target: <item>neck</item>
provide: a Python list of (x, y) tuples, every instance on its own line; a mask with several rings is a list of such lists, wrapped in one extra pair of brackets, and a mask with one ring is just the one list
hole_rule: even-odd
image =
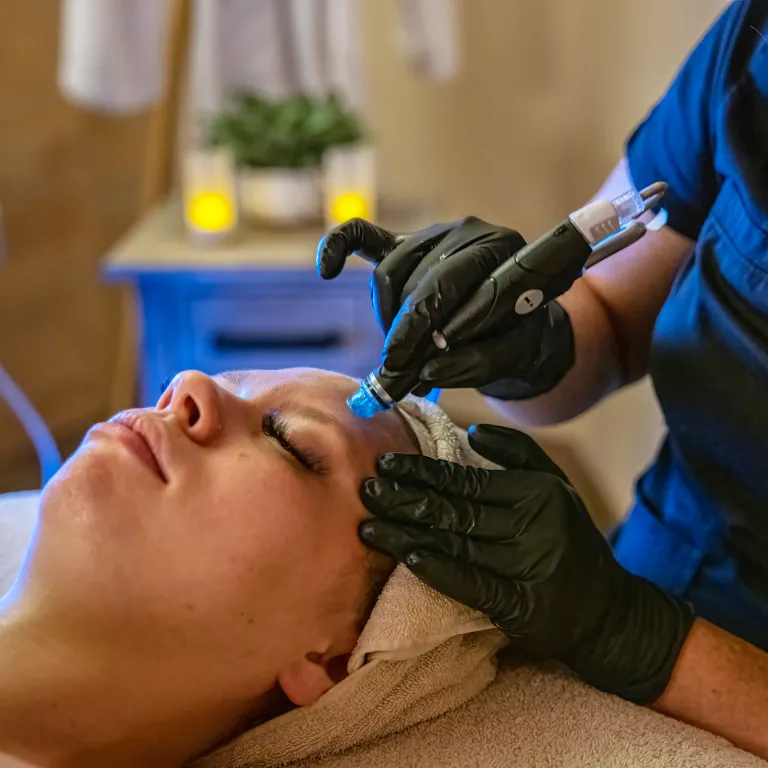
[(92, 646), (77, 650), (77, 644), (51, 639), (50, 627), (40, 626), (17, 607), (0, 604), (0, 750), (35, 764), (55, 768), (88, 768), (108, 765), (113, 768), (141, 765), (150, 768), (169, 768), (183, 763), (184, 753), (173, 754), (173, 744), (169, 750), (157, 732), (158, 728), (131, 716), (131, 705), (122, 701), (120, 681), (110, 676), (112, 664)]

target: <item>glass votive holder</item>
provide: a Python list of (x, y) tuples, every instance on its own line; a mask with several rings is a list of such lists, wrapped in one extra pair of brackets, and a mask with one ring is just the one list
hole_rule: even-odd
[(185, 225), (192, 236), (207, 241), (217, 241), (224, 239), (236, 229), (238, 223), (237, 176), (234, 158), (231, 152), (224, 148), (196, 148), (187, 152), (183, 157), (182, 168), (183, 211)]
[(323, 194), (326, 230), (353, 218), (363, 218), (374, 222), (377, 217), (376, 157), (375, 147), (360, 144), (332, 148), (325, 153), (323, 161)]

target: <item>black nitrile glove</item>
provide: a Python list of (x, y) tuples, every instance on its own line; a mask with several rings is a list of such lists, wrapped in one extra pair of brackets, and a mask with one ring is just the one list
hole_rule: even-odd
[(489, 616), (514, 645), (535, 656), (559, 659), (593, 686), (643, 705), (657, 700), (666, 687), (694, 617), (688, 605), (647, 581), (626, 571), (618, 563), (567, 478), (529, 437), (513, 430), (483, 425), (470, 428), (469, 439), (473, 450), (507, 470), (490, 471), (412, 455), (386, 454), (379, 460), (380, 477), (365, 481), (360, 497), (376, 518), (360, 524), (360, 537), (370, 547), (393, 556), (431, 587)]
[(397, 235), (358, 218), (332, 229), (319, 244), (316, 267), (321, 277), (328, 280), (340, 275), (347, 257), (354, 253), (376, 265), (371, 280), (371, 296), (379, 324), (387, 336), (382, 362), (391, 372), (407, 371), (418, 364), (422, 383), (415, 393), (424, 394), (434, 387), (477, 387), (485, 394), (503, 399), (524, 399), (552, 390), (574, 363), (574, 345), (569, 317), (555, 301), (526, 316), (516, 326), (489, 338), (484, 336), (443, 353), (431, 342), (432, 331), (441, 330), (459, 306), (492, 272), (526, 244), (520, 233), (470, 217), (448, 224), (439, 224), (409, 235)]

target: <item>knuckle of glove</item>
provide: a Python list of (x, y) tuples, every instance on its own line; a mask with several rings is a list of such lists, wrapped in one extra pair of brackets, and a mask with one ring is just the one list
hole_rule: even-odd
[(547, 520), (547, 525), (564, 535), (569, 534), (573, 526), (575, 516), (580, 513), (580, 499), (578, 503), (574, 496), (575, 492), (557, 476), (542, 473), (538, 489), (537, 505)]

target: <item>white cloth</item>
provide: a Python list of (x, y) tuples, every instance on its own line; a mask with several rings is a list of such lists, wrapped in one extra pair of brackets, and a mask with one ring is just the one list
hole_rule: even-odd
[[(190, 88), (194, 99), (194, 114), (200, 116), (218, 108), (232, 89), (245, 88), (277, 97), (297, 92), (321, 93), (335, 90), (353, 109), (363, 112), (364, 92), (361, 39), (361, 0), (195, 0)], [(64, 0), (58, 83), (66, 99), (92, 110), (120, 113), (139, 112), (152, 106), (162, 94), (164, 42), (168, 5), (167, 0)], [(455, 73), (458, 23), (456, 0), (407, 0), (398, 7), (398, 38), (400, 51), (420, 73), (443, 79)]]
[(0, 597), (10, 589), (22, 565), (36, 525), (40, 495), (40, 491), (0, 494)]
[(459, 37), (460, 29), (459, 17), (460, 13), (459, 0), (398, 0), (397, 39), (398, 51), (404, 56), (410, 67), (419, 74), (437, 81), (450, 81), (458, 75), (460, 68), (460, 56), (461, 46)]
[(58, 78), (60, 88), (67, 99), (82, 107), (109, 113), (128, 114), (145, 110), (160, 98), (163, 86), (160, 75), (163, 65), (166, 2), (159, 0), (63, 0)]

